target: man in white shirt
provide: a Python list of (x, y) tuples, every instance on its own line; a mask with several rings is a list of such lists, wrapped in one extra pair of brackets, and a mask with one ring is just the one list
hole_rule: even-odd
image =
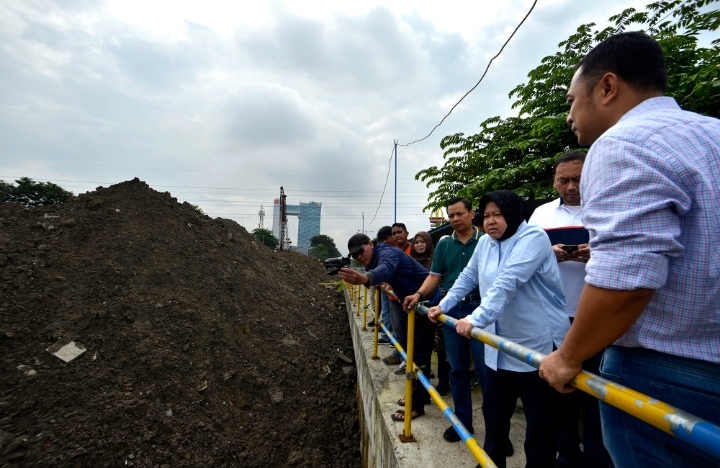
[[(565, 310), (571, 323), (574, 319), (580, 295), (585, 284), (585, 265), (590, 257), (589, 234), (582, 224), (582, 210), (580, 188), (580, 180), (586, 154), (578, 151), (570, 151), (559, 156), (553, 164), (553, 187), (558, 191), (560, 198), (540, 206), (534, 211), (528, 223), (545, 229), (549, 236), (557, 259), (566, 299)], [(564, 422), (558, 446), (558, 456), (556, 468), (579, 466), (598, 467), (612, 467), (613, 463), (603, 444), (600, 422), (598, 400), (579, 392), (575, 392), (566, 396)], [(584, 362), (583, 369), (598, 375), (601, 353)], [(585, 406), (585, 419), (583, 435), (584, 454), (579, 447), (580, 441), (578, 426), (580, 405)]]
[(566, 298), (565, 309), (569, 317), (574, 317), (580, 293), (584, 285), (585, 265), (590, 256), (590, 248), (588, 242), (588, 232), (582, 226), (582, 210), (580, 192), (580, 179), (585, 157), (585, 153), (575, 151), (565, 153), (558, 157), (553, 166), (553, 187), (560, 193), (560, 198), (540, 206), (534, 211), (528, 223), (545, 229), (549, 236), (558, 262)]

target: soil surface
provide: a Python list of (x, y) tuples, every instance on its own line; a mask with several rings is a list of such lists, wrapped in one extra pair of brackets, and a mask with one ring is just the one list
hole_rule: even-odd
[[(166, 193), (157, 192), (136, 179), (75, 197), (63, 205), (31, 208), (0, 202), (0, 467), (52, 466), (242, 466), (360, 467), (360, 440), (357, 417), (355, 367), (346, 361), (354, 355), (342, 293), (324, 283), (331, 279), (318, 262), (294, 253), (275, 253), (257, 241), (233, 220), (211, 219)], [(70, 342), (87, 350), (67, 363), (49, 352)]]

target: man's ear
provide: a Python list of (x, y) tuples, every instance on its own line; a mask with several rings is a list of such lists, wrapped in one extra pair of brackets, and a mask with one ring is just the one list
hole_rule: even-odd
[(609, 72), (602, 76), (598, 83), (601, 91), (601, 101), (603, 105), (609, 105), (612, 101), (618, 97), (619, 87), (619, 79), (616, 74)]

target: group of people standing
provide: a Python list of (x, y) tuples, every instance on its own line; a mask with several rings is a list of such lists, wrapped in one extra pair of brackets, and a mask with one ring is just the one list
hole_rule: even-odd
[[(484, 195), (479, 202), (483, 233), (471, 223), (475, 213), (468, 199), (452, 199), (445, 206), (454, 233), (438, 242), (429, 270), (398, 249), (353, 236), (348, 245), (351, 255), (368, 268), (365, 274), (344, 268), (340, 277), (353, 284), (390, 283), (398, 299), (396, 310), (410, 311), (422, 299), (430, 306), (427, 318), (420, 316), (416, 327), (417, 363), (425, 372), (429, 364), (432, 323), (442, 314), (458, 319), (454, 328), (445, 326), (445, 347), (450, 364), (450, 384), (457, 417), (473, 433), (469, 356), (473, 357), (483, 393), (484, 449), (498, 467), (505, 467), (510, 420), (519, 396), (528, 422), (524, 446), (528, 467), (603, 466), (714, 466), (719, 460), (606, 404), (572, 394), (571, 379), (584, 368), (720, 425), (720, 251), (714, 238), (720, 230), (720, 122), (682, 110), (667, 96), (664, 58), (658, 43), (644, 33), (632, 32), (610, 36), (581, 59), (566, 96), (571, 107), (567, 121), (581, 145), (591, 146), (588, 153), (570, 152), (557, 158), (553, 167), (553, 184), (561, 197), (538, 208), (526, 222), (523, 202), (513, 191), (499, 190)], [(472, 328), (480, 328), (546, 354), (539, 371), (471, 338)], [(422, 416), (427, 393), (415, 388), (412, 415), (397, 412), (392, 419)], [(585, 419), (581, 452), (577, 414), (583, 405)], [(449, 442), (461, 440), (451, 426), (442, 436)]]

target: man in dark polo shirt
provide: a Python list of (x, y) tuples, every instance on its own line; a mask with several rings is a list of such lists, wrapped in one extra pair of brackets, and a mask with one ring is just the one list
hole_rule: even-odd
[[(445, 291), (450, 289), (467, 264), (474, 251), (481, 233), (472, 223), (475, 213), (468, 199), (456, 198), (449, 201), (446, 205), (447, 214), (453, 231), (451, 235), (440, 240), (436, 246), (430, 273), (416, 293), (405, 298), (404, 305), (406, 309), (412, 307), (424, 296), (436, 288), (440, 284)], [(472, 405), (470, 379), (470, 354), (472, 354), (480, 385), (484, 389), (485, 378), (484, 369), (484, 344), (474, 339), (469, 339), (457, 334), (453, 327), (444, 324), (443, 329), (446, 351), (450, 364), (450, 383), (454, 404), (454, 411), (463, 424), (470, 432), (474, 433), (472, 422)], [(448, 316), (458, 319), (463, 318), (477, 308), (481, 300), (477, 287), (472, 293), (466, 296), (458, 306), (446, 312)], [(446, 441), (456, 442), (462, 439), (451, 425), (442, 435)]]

